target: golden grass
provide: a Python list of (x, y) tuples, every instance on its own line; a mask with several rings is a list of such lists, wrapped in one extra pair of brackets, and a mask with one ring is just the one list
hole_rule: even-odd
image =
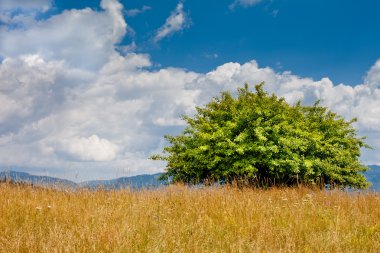
[(157, 190), (131, 191), (89, 191), (69, 192), (13, 185), (4, 182), (0, 187), (0, 252), (166, 252), (360, 252), (380, 252), (380, 195), (373, 193), (346, 193), (338, 191), (328, 192), (304, 188), (294, 189), (273, 189), (269, 190), (225, 188), (190, 189), (183, 186), (173, 186)]

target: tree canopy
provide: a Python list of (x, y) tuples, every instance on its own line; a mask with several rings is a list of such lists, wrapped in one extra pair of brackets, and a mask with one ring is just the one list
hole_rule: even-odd
[(165, 147), (162, 155), (155, 155), (150, 158), (167, 161), (165, 177), (171, 177), (173, 182), (201, 183), (207, 180), (230, 182), (237, 180), (243, 180), (251, 184), (271, 186), (276, 185), (316, 184), (320, 186), (362, 188), (369, 186), (362, 173), (368, 169), (359, 160), (362, 147), (370, 148), (364, 141), (363, 137), (358, 136), (353, 124), (356, 120), (347, 121), (342, 117), (324, 107), (320, 106), (318, 101), (312, 106), (303, 106), (300, 101), (294, 105), (290, 105), (283, 99), (265, 92), (262, 83), (255, 86), (255, 92), (250, 92), (247, 83), (244, 88), (239, 88), (237, 98), (233, 97), (230, 92), (222, 92), (220, 96), (214, 97), (205, 107), (196, 107), (196, 113), (193, 117), (183, 116), (188, 125), (179, 136), (164, 136), (170, 145)]

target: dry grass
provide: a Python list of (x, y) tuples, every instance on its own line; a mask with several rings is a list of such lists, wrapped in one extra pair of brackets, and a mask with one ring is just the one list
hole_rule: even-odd
[(328, 192), (306, 189), (276, 189), (268, 190), (224, 188), (191, 189), (181, 186), (175, 186), (158, 190), (135, 191), (96, 191), (64, 192), (26, 186), (16, 186), (5, 183), (0, 185), (0, 252), (234, 252), (380, 252), (380, 195), (372, 193), (353, 194), (336, 191)]

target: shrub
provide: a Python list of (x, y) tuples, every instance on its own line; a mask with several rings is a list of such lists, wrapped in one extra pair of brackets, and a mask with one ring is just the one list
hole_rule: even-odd
[(357, 120), (346, 121), (340, 116), (324, 107), (320, 106), (318, 101), (312, 106), (302, 106), (300, 101), (294, 105), (290, 105), (284, 99), (264, 92), (262, 83), (255, 86), (256, 92), (250, 92), (247, 83), (244, 88), (239, 88), (237, 99), (228, 92), (223, 92), (203, 107), (197, 107), (195, 117), (182, 116), (187, 123), (186, 129), (178, 136), (164, 136), (170, 145), (165, 147), (163, 155), (155, 155), (150, 158), (167, 161), (165, 177), (171, 177), (173, 182), (200, 183), (210, 180), (229, 182), (236, 180), (248, 183), (270, 186), (275, 185), (318, 184), (319, 186), (363, 188), (369, 186), (362, 173), (368, 169), (359, 160), (361, 147), (370, 147), (364, 143), (364, 137), (358, 137), (356, 131), (351, 124)]

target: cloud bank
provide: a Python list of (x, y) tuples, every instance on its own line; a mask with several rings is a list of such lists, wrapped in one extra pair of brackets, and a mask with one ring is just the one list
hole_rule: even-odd
[[(115, 49), (125, 34), (128, 26), (123, 17), (121, 4), (115, 0), (102, 0), (100, 12), (91, 9), (69, 10), (22, 28), (0, 28), (4, 39), (0, 45), (0, 55), (3, 59), (0, 65), (0, 166), (18, 166), (48, 168), (51, 175), (73, 178), (79, 172), (79, 179), (112, 178), (117, 171), (128, 171), (129, 175), (162, 171), (165, 164), (146, 159), (150, 154), (161, 151), (165, 144), (162, 135), (167, 134), (178, 134), (185, 126), (179, 115), (194, 113), (195, 106), (205, 104), (222, 90), (234, 91), (245, 83), (254, 84), (265, 81), (267, 91), (284, 97), (292, 104), (301, 98), (307, 105), (320, 98), (323, 104), (348, 119), (358, 117), (359, 121), (356, 126), (361, 134), (368, 136), (368, 143), (379, 151), (380, 144), (380, 59), (370, 68), (362, 83), (352, 87), (344, 84), (334, 84), (328, 77), (318, 80), (301, 77), (287, 71), (279, 73), (268, 67), (261, 67), (253, 60), (243, 64), (228, 62), (207, 73), (198, 73), (177, 68), (163, 68), (153, 70), (149, 55), (131, 52), (122, 55)], [(367, 150), (363, 155), (363, 161), (370, 164), (380, 164), (379, 152)], [(174, 13), (182, 13), (182, 5)], [(170, 33), (163, 32), (161, 39)]]

